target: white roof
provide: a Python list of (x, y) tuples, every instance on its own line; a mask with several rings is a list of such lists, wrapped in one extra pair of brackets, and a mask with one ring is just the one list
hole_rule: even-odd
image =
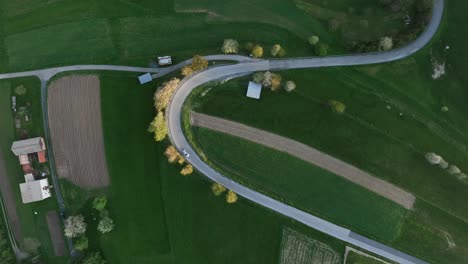
[(24, 175), (25, 181), (26, 182), (31, 182), (35, 181), (34, 177), (32, 173), (29, 173)]
[(50, 189), (47, 187), (49, 186), (48, 179), (43, 179), (39, 180), (30, 182), (22, 183), (20, 185), (21, 194), (23, 203), (29, 203), (43, 200), (47, 198), (51, 197)]
[(147, 73), (138, 77), (140, 84), (148, 83), (148, 82), (152, 81), (152, 77), (150, 73)]
[(20, 165), (23, 165), (30, 164), (30, 161), (28, 155), (19, 155), (18, 158), (19, 156)]
[(13, 142), (11, 149), (16, 156), (25, 155), (42, 151), (46, 149), (43, 138), (39, 137), (35, 137), (37, 138), (32, 138), (24, 140), (18, 141)]
[(161, 57), (158, 57), (158, 63), (161, 65), (165, 65), (172, 64), (172, 58), (169, 56), (165, 56)]
[(247, 93), (247, 97), (258, 99), (260, 99), (261, 92), (262, 88), (262, 85), (260, 84), (255, 83), (250, 81), (248, 87)]

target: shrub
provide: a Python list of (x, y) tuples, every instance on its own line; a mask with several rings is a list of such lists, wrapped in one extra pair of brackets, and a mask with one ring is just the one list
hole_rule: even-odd
[(96, 211), (101, 211), (106, 208), (107, 202), (107, 198), (104, 196), (100, 196), (102, 197), (96, 197), (93, 201), (92, 205), (94, 209), (98, 210)]
[(21, 85), (17, 86), (14, 90), (14, 92), (18, 95), (22, 95), (26, 94), (27, 90), (25, 86), (24, 85)]
[(64, 226), (65, 230), (64, 229), (65, 236), (69, 237), (70, 238), (74, 238), (79, 236), (85, 233), (86, 231), (87, 226), (84, 220), (84, 216), (82, 215), (78, 215), (76, 216), (71, 216), (65, 220)]
[(104, 217), (99, 221), (97, 229), (103, 234), (110, 232), (114, 229), (114, 223), (112, 219), (110, 217), (106, 216), (107, 217)]
[(315, 51), (316, 55), (321, 56), (326, 56), (328, 53), (328, 47), (327, 45), (322, 43), (317, 43), (319, 44), (315, 45)]
[(212, 184), (211, 189), (213, 193), (215, 196), (219, 196), (224, 192), (226, 191), (226, 188), (222, 185), (218, 183), (213, 183), (213, 186)]
[(237, 194), (231, 190), (229, 190), (226, 196), (226, 202), (230, 204), (236, 203), (238, 199)]
[(244, 47), (248, 52), (251, 52), (253, 48), (255, 45), (251, 42), (247, 42)]
[(282, 77), (278, 74), (276, 74), (272, 73), (271, 78), (271, 89), (272, 91), (276, 91), (280, 89), (281, 87)]
[(171, 145), (167, 147), (164, 153), (164, 155), (168, 158), (168, 162), (170, 163), (174, 163), (181, 159), (183, 159), (181, 155), (179, 153), (175, 148), (175, 147)]
[(262, 72), (257, 72), (255, 73), (254, 73), (252, 77), (252, 81), (258, 84), (261, 84), (263, 80), (264, 73)]
[(311, 36), (308, 39), (308, 43), (313, 46), (314, 46), (319, 43), (319, 37), (315, 35)]
[(203, 70), (207, 68), (208, 66), (208, 62), (206, 59), (199, 55), (195, 55), (192, 60), (192, 63), (189, 65), (184, 66), (181, 71), (181, 72), (183, 76), (187, 76), (192, 74), (195, 72)]
[(279, 44), (275, 44), (275, 46), (274, 44), (270, 50), (270, 54), (275, 57), (275, 56), (279, 55), (278, 54), (282, 48)]
[(262, 85), (265, 87), (270, 87), (272, 83), (272, 73), (269, 71), (263, 73)]
[(154, 95), (154, 105), (157, 112), (162, 111), (166, 108), (180, 81), (178, 78), (174, 78), (167, 82), (164, 82), (157, 90)]
[(427, 161), (431, 164), (435, 165), (439, 164), (442, 160), (441, 156), (437, 155), (436, 153), (430, 152), (428, 153), (426, 153), (425, 157)]
[(193, 166), (189, 164), (187, 164), (183, 169), (182, 167), (181, 173), (180, 171), (181, 175), (185, 176), (188, 175), (189, 175), (193, 173)]
[(251, 51), (252, 55), (254, 58), (258, 58), (263, 57), (263, 48), (261, 46), (257, 45), (255, 45), (252, 49)]
[(284, 87), (285, 91), (288, 92), (292, 92), (296, 87), (296, 85), (294, 81), (286, 81)]
[(329, 104), (334, 112), (341, 114), (345, 112), (346, 107), (345, 104), (339, 101), (335, 100), (331, 100), (330, 99)]
[(447, 170), (448, 173), (453, 175), (461, 173), (461, 171), (458, 167), (454, 165), (450, 165)]
[(168, 131), (165, 118), (163, 112), (158, 112), (158, 113), (154, 119), (150, 124), (147, 131), (151, 133), (154, 133), (154, 137), (155, 141), (159, 142), (165, 139), (168, 133)]
[(83, 260), (82, 264), (105, 264), (107, 263), (102, 257), (100, 254), (101, 253), (96, 252), (89, 255)]
[(89, 243), (88, 238), (84, 235), (83, 235), (73, 243), (75, 249), (79, 251), (86, 251), (84, 250), (88, 249)]
[(239, 45), (238, 41), (237, 41), (233, 39), (225, 39), (221, 50), (222, 50), (223, 53), (228, 54), (237, 54), (239, 50)]
[(379, 44), (379, 48), (384, 51), (385, 51), (389, 50), (393, 48), (393, 41), (391, 37), (386, 36), (381, 38)]
[(190, 65), (188, 65), (184, 66), (181, 70), (181, 74), (184, 76), (188, 76), (192, 74), (193, 74), (194, 71), (193, 70)]

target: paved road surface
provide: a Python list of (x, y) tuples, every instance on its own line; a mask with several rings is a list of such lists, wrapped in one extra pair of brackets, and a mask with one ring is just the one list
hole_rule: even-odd
[(192, 111), (191, 116), (192, 125), (209, 129), (245, 139), (291, 155), (329, 171), (350, 181), (399, 204), (405, 208), (411, 210), (416, 199), (414, 195), (392, 184), (375, 177), (349, 164), (330, 156), (302, 143), (262, 130), (247, 126), (243, 124), (216, 117), (198, 113)]
[[(197, 155), (185, 138), (182, 131), (180, 117), (182, 104), (191, 91), (198, 86), (209, 82), (247, 74), (257, 71), (339, 66), (363, 65), (388, 62), (404, 58), (419, 50), (427, 44), (437, 31), (443, 15), (444, 0), (434, 0), (433, 14), (430, 22), (423, 34), (410, 44), (402, 48), (386, 52), (321, 58), (299, 58), (275, 60), (251, 60), (244, 57), (241, 61), (239, 55), (234, 59), (239, 63), (232, 65), (212, 68), (193, 75), (182, 81), (173, 97), (167, 112), (167, 119), (170, 138), (174, 146), (185, 149), (192, 154), (188, 161), (198, 170), (209, 178), (231, 189), (246, 198), (334, 237), (399, 263), (426, 263), (422, 261), (377, 242), (358, 235), (348, 230), (287, 205), (241, 185), (220, 174), (203, 162)], [(42, 80), (44, 125), (46, 129), (46, 138), (50, 142), (50, 135), (48, 135), (48, 129), (46, 101), (46, 82), (57, 73), (69, 71), (88, 70), (106, 70), (156, 73), (155, 77), (159, 77), (170, 72), (162, 69), (106, 65), (75, 65), (27, 72), (0, 74), (0, 79), (30, 76), (37, 76)], [(49, 159), (53, 167), (53, 153), (48, 142)], [(53, 178), (56, 192), (58, 187), (55, 174)], [(220, 60), (231, 60), (228, 55)], [(173, 70), (184, 65), (179, 64)], [(62, 205), (63, 201), (58, 201)]]

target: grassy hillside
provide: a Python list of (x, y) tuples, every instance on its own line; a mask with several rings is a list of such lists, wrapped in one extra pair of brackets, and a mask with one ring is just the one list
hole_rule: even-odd
[[(12, 1), (0, 0), (0, 71), (17, 71), (35, 68), (84, 63), (106, 63), (148, 66), (155, 55), (173, 55), (176, 62), (190, 57), (196, 53), (206, 54), (218, 53), (224, 38), (237, 38), (243, 45), (250, 41), (265, 45), (267, 55), (270, 46), (278, 42), (284, 47), (288, 56), (314, 56), (312, 49), (307, 43), (307, 37), (315, 33), (332, 48), (330, 53), (343, 53), (346, 44), (352, 40), (378, 39), (383, 34), (392, 34), (404, 25), (400, 12), (391, 12), (372, 0), (362, 0), (351, 7), (347, 1), (332, 4), (303, 1), (258, 0), (224, 1), (198, 0), (194, 1), (178, 0), (160, 0), (156, 1), (142, 0), (85, 0), (81, 1), (63, 0), (52, 1), (40, 0)], [(341, 26), (334, 30), (329, 30), (329, 19), (338, 19)]]
[(96, 249), (101, 249), (110, 263), (174, 263), (217, 263), (221, 262), (234, 263), (274, 263), (278, 261), (282, 227), (288, 226), (328, 244), (338, 252), (342, 253), (344, 249), (342, 243), (307, 228), (241, 198), (235, 205), (229, 205), (224, 201), (224, 197), (216, 197), (211, 193), (210, 184), (203, 176), (196, 173), (187, 177), (180, 176), (178, 166), (169, 165), (163, 154), (166, 143), (156, 144), (146, 129), (153, 116), (153, 105), (152, 96), (155, 84), (140, 86), (136, 81), (136, 76), (117, 76), (111, 73), (101, 74), (101, 82), (102, 109), (106, 151), (111, 181), (111, 185), (107, 192), (109, 196), (110, 212), (116, 223), (116, 230), (106, 235), (94, 235), (93, 240), (100, 242), (92, 246)]

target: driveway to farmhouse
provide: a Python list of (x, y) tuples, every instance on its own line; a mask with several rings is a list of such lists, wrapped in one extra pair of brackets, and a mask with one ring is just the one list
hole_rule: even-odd
[[(231, 60), (239, 62), (233, 65), (213, 67), (184, 79), (180, 84), (173, 97), (167, 112), (167, 118), (170, 139), (175, 147), (188, 151), (191, 155), (187, 160), (199, 171), (210, 179), (223, 185), (247, 199), (300, 222), (315, 229), (368, 251), (399, 263), (427, 263), (387, 246), (359, 235), (351, 231), (319, 218), (245, 187), (217, 172), (199, 158), (184, 136), (181, 125), (181, 111), (183, 103), (192, 90), (201, 85), (212, 81), (221, 80), (249, 74), (256, 71), (279, 70), (340, 66), (364, 65), (389, 62), (404, 58), (411, 55), (425, 46), (432, 38), (437, 31), (443, 15), (444, 5), (444, 0), (434, 0), (433, 12), (431, 20), (425, 31), (413, 42), (401, 48), (385, 52), (342, 56), (280, 59), (276, 60), (255, 60), (240, 56), (223, 55), (205, 56), (209, 60)], [(24, 72), (0, 74), (0, 79), (30, 76), (36, 76), (42, 81), (42, 100), (45, 131), (52, 171), (52, 176), (61, 211), (65, 209), (59, 188), (57, 177), (54, 171), (53, 151), (50, 145), (50, 138), (48, 122), (46, 96), (47, 92), (47, 82), (56, 74), (67, 71), (94, 70), (128, 71), (133, 72), (147, 72), (154, 73), (153, 77), (160, 77), (170, 72), (165, 70), (154, 68), (147, 68), (107, 65), (77, 65)], [(186, 64), (180, 63), (169, 70), (176, 70)], [(71, 240), (68, 244), (71, 248)]]

